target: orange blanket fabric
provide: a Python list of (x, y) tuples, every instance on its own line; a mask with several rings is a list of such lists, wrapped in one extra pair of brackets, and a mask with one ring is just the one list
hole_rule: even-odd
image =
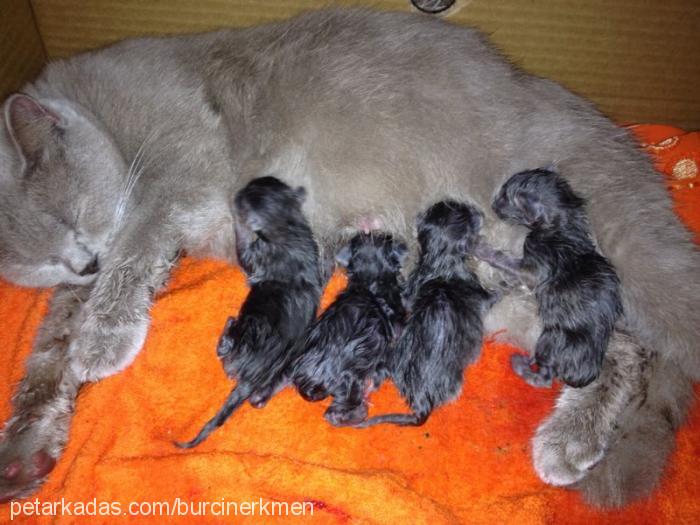
[[(700, 517), (700, 406), (695, 407), (677, 439), (677, 447), (661, 485), (651, 498), (619, 511), (600, 511), (587, 507), (575, 492), (547, 486), (537, 478), (531, 466), (529, 441), (536, 427), (552, 408), (556, 391), (528, 387), (509, 370), (510, 347), (488, 343), (479, 362), (468, 370), (464, 392), (458, 401), (437, 411), (424, 427), (401, 429), (387, 427), (362, 430), (332, 428), (321, 417), (328, 403), (308, 404), (288, 388), (261, 410), (245, 406), (204, 444), (191, 451), (176, 450), (171, 440), (191, 438), (220, 405), (231, 387), (215, 355), (214, 347), (228, 315), (237, 310), (248, 291), (241, 271), (217, 262), (184, 259), (152, 310), (152, 327), (143, 350), (128, 371), (82, 389), (67, 450), (37, 497), (39, 502), (117, 502), (121, 517), (82, 518), (70, 515), (14, 518), (20, 522), (160, 523), (173, 521), (211, 523), (433, 523), (688, 523)], [(51, 291), (24, 289), (0, 282), (0, 347), (5, 365), (0, 368), (0, 420), (9, 416), (12, 390), (23, 373), (23, 364), (45, 311)], [(633, 129), (667, 178), (680, 215), (700, 236), (700, 191), (697, 174), (700, 160), (700, 134), (659, 126), (638, 126)], [(313, 501), (313, 516), (289, 517), (214, 515), (211, 511), (199, 517), (128, 516), (130, 502), (142, 503), (175, 502), (177, 497), (184, 501)], [(404, 408), (392, 385), (386, 384), (372, 397), (373, 411)], [(326, 304), (344, 284), (338, 275), (328, 287)], [(1, 505), (0, 522), (10, 522), (10, 505)]]

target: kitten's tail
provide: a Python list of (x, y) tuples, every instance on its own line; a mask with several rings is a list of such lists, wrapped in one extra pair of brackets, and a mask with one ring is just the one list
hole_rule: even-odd
[(187, 442), (173, 442), (180, 448), (193, 448), (202, 442), (217, 428), (221, 426), (232, 414), (236, 410), (250, 397), (252, 390), (248, 385), (236, 385), (230, 393), (223, 406), (213, 418), (206, 424), (195, 438)]
[(407, 414), (392, 413), (372, 417), (353, 426), (356, 428), (368, 428), (380, 424), (394, 424), (400, 426), (421, 426), (426, 422), (430, 414), (428, 413), (415, 413)]

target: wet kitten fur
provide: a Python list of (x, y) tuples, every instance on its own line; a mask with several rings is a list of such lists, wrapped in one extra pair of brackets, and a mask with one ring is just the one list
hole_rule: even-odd
[[(359, 10), (323, 10), (267, 26), (171, 38), (132, 39), (107, 48), (50, 63), (36, 80), (21, 89), (30, 99), (11, 97), (3, 105), (4, 125), (0, 127), (0, 274), (16, 282), (38, 286), (72, 282), (86, 286), (84, 302), (62, 301), (66, 284), (62, 284), (34, 348), (35, 354), (13, 402), (14, 412), (0, 445), (0, 470), (18, 460), (29, 472), (32, 455), (44, 450), (55, 459), (63, 448), (78, 385), (119, 372), (135, 359), (146, 335), (153, 292), (163, 285), (179, 250), (235, 260), (230, 198), (251, 178), (274, 173), (291, 185), (305, 185), (309, 194), (305, 211), (325, 253), (336, 253), (339, 234), (359, 216), (379, 219), (384, 229), (408, 239), (417, 212), (443, 198), (471, 199), (484, 210), (509, 174), (551, 164), (589, 204), (592, 231), (603, 254), (610, 259), (621, 277), (626, 322), (632, 335), (667, 364), (654, 369), (660, 383), (671, 382), (684, 392), (700, 374), (699, 330), (700, 260), (689, 233), (675, 216), (663, 182), (630, 136), (597, 112), (592, 105), (550, 81), (531, 76), (508, 65), (479, 32), (420, 15)], [(525, 231), (502, 226), (488, 209), (483, 233), (489, 242), (509, 251), (519, 250)], [(28, 495), (44, 477), (26, 473), (14, 478), (0, 477), (0, 500)], [(654, 422), (639, 409), (640, 426), (631, 428), (628, 440), (650, 454), (670, 443), (671, 435), (657, 436), (663, 443), (648, 442), (644, 424)], [(78, 282), (73, 269), (80, 270), (79, 249), (100, 262), (100, 273)], [(519, 332), (520, 317), (486, 318), (488, 326)], [(668, 395), (650, 409), (683, 413), (684, 404)], [(502, 312), (514, 311), (507, 298), (500, 303)], [(645, 487), (649, 491), (660, 471), (660, 465)], [(630, 491), (615, 501), (639, 495)], [(41, 377), (60, 378), (47, 384)]]
[(420, 254), (417, 266), (409, 278), (406, 296), (410, 313), (389, 363), (389, 375), (412, 410), (412, 414), (387, 414), (373, 417), (356, 426), (364, 428), (382, 423), (391, 423), (401, 425), (423, 425), (435, 408), (455, 399), (461, 392), (465, 367), (478, 359), (482, 343), (483, 329), (482, 317), (497, 298), (481, 286), (477, 277), (466, 264), (466, 260), (477, 244), (484, 215), (472, 206), (453, 201), (443, 201), (435, 204), (418, 217), (417, 226)]
[[(543, 327), (536, 344), (534, 356), (531, 360), (520, 354), (514, 354), (511, 360), (514, 371), (530, 384), (536, 386), (550, 386), (553, 378), (560, 378), (570, 386), (581, 387), (591, 383), (600, 373), (609, 339), (622, 312), (618, 277), (609, 262), (597, 252), (591, 239), (583, 201), (571, 189), (564, 179), (549, 170), (537, 169), (516, 173), (501, 187), (491, 207), (498, 217), (507, 222), (527, 227), (530, 231), (525, 239), (522, 258), (516, 259), (507, 254), (484, 247), (483, 254), (487, 261), (510, 272), (533, 288), (538, 305), (538, 312)], [(530, 368), (533, 364), (537, 366), (536, 372)]]
[(309, 401), (318, 401), (332, 395), (333, 401), (323, 416), (334, 426), (354, 425), (365, 419), (368, 410), (366, 399), (368, 392), (378, 387), (387, 375), (387, 365), (394, 350), (393, 345), (398, 337), (405, 321), (405, 311), (402, 298), (403, 286), (401, 267), (407, 252), (405, 244), (382, 232), (358, 233), (338, 254), (337, 259), (340, 265), (346, 268), (348, 283), (346, 288), (312, 325), (300, 346), (298, 359), (293, 366), (292, 378), (301, 395)]
[(235, 196), (237, 257), (248, 278), (251, 288), (236, 320), (230, 317), (217, 348), (217, 353), (227, 374), (237, 382), (219, 411), (191, 441), (177, 444), (180, 448), (192, 448), (205, 440), (212, 431), (219, 427), (247, 400), (253, 406), (260, 409), (287, 381), (287, 371), (294, 358), (292, 349), (306, 327), (315, 317), (322, 289), (317, 247), (301, 208), (305, 198), (305, 190), (301, 187), (293, 189), (275, 178), (267, 176), (252, 181)]

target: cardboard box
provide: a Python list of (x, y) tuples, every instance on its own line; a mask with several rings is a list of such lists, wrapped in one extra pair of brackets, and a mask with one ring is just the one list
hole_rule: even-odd
[[(607, 114), (620, 123), (643, 122), (672, 124), (689, 129), (700, 129), (700, 3), (696, 0), (579, 0), (457, 0), (455, 6), (441, 15), (456, 23), (472, 25), (482, 29), (515, 62), (531, 72), (554, 79), (595, 102)], [(129, 36), (203, 31), (226, 26), (241, 27), (283, 19), (305, 10), (320, 8), (327, 5), (367, 5), (382, 9), (414, 10), (409, 0), (326, 1), (320, 0), (3, 0), (0, 16), (0, 96), (5, 96), (37, 73), (43, 61), (102, 46)]]

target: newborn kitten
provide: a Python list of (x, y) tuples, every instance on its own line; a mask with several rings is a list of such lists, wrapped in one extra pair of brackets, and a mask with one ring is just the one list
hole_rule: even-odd
[[(642, 470), (629, 448), (647, 457), (671, 446), (671, 433), (650, 439), (670, 404), (681, 415), (691, 379), (700, 380), (700, 307), (700, 253), (676, 215), (661, 177), (631, 135), (615, 126), (590, 104), (554, 83), (512, 68), (478, 31), (419, 14), (339, 9), (305, 13), (293, 19), (256, 28), (130, 41), (48, 64), (39, 78), (3, 103), (0, 144), (0, 276), (27, 286), (59, 286), (16, 393), (0, 445), (0, 501), (25, 496), (39, 488), (50, 468), (36, 468), (36, 458), (58, 459), (66, 444), (79, 386), (125, 370), (139, 353), (148, 330), (151, 299), (170, 273), (172, 257), (183, 249), (192, 255), (230, 257), (234, 249), (227, 198), (256, 174), (281, 173), (294, 187), (305, 183), (311, 195), (303, 207), (323, 248), (333, 254), (345, 227), (359, 216), (379, 217), (383, 230), (406, 236), (418, 206), (450, 194), (487, 206), (503, 181), (501, 166), (537, 166), (555, 161), (575, 191), (586, 198), (596, 240), (624, 278), (625, 322), (642, 345), (659, 351), (664, 365), (655, 368), (648, 402), (621, 421), (629, 435), (623, 455), (610, 451), (610, 473), (594, 482), (599, 494), (615, 495), (621, 501), (647, 493), (659, 477), (663, 461), (650, 462)], [(519, 328), (507, 314), (500, 323), (512, 333)], [(81, 276), (97, 256), (100, 272)], [(589, 405), (583, 395), (565, 411)], [(502, 246), (516, 249), (515, 235)], [(67, 300), (78, 288), (82, 301)]]
[(481, 212), (471, 206), (456, 201), (443, 201), (435, 204), (419, 217), (417, 226), (420, 251), (419, 263), (409, 279), (407, 295), (411, 310), (406, 326), (392, 355), (390, 374), (395, 384), (412, 409), (413, 414), (387, 414), (373, 417), (356, 426), (363, 428), (382, 423), (391, 423), (401, 425), (422, 425), (435, 408), (456, 398), (462, 389), (464, 368), (478, 357), (482, 341), (482, 316), (497, 298), (482, 287), (476, 276), (466, 265), (465, 260), (475, 246), (483, 219)]
[(386, 367), (391, 345), (398, 336), (404, 322), (405, 314), (401, 296), (402, 291), (401, 266), (407, 252), (406, 246), (389, 235), (377, 232), (356, 234), (335, 258), (347, 270), (348, 286), (311, 327), (303, 343), (300, 356), (294, 366), (293, 381), (302, 396), (308, 401), (318, 401), (330, 395), (334, 400), (323, 416), (334, 426), (353, 425), (364, 420), (367, 414), (366, 394), (369, 389), (376, 388), (386, 376)]
[(491, 264), (519, 276), (529, 287), (534, 289), (543, 328), (536, 345), (533, 358), (517, 354), (512, 357), (512, 366), (516, 373), (533, 386), (549, 386), (556, 376), (572, 387), (583, 387), (599, 377), (608, 341), (623, 310), (620, 295), (620, 283), (612, 264), (597, 252), (590, 235), (583, 199), (576, 195), (565, 180), (557, 174), (544, 169), (535, 169), (514, 174), (501, 188), (492, 205), (494, 212), (504, 221), (525, 226), (530, 229), (524, 244), (522, 259), (516, 260), (503, 253), (480, 246), (479, 253)]
[(229, 319), (216, 351), (228, 375), (238, 381), (223, 406), (192, 441), (176, 444), (183, 448), (190, 448), (200, 443), (216, 428), (220, 426), (247, 400), (255, 407), (260, 408), (287, 382), (286, 371), (292, 358), (291, 348), (315, 316), (319, 303), (322, 287), (317, 246), (301, 209), (305, 196), (304, 188), (293, 189), (274, 177), (263, 177), (252, 181), (235, 196), (237, 250), (240, 263), (247, 275), (251, 288), (237, 319)]

